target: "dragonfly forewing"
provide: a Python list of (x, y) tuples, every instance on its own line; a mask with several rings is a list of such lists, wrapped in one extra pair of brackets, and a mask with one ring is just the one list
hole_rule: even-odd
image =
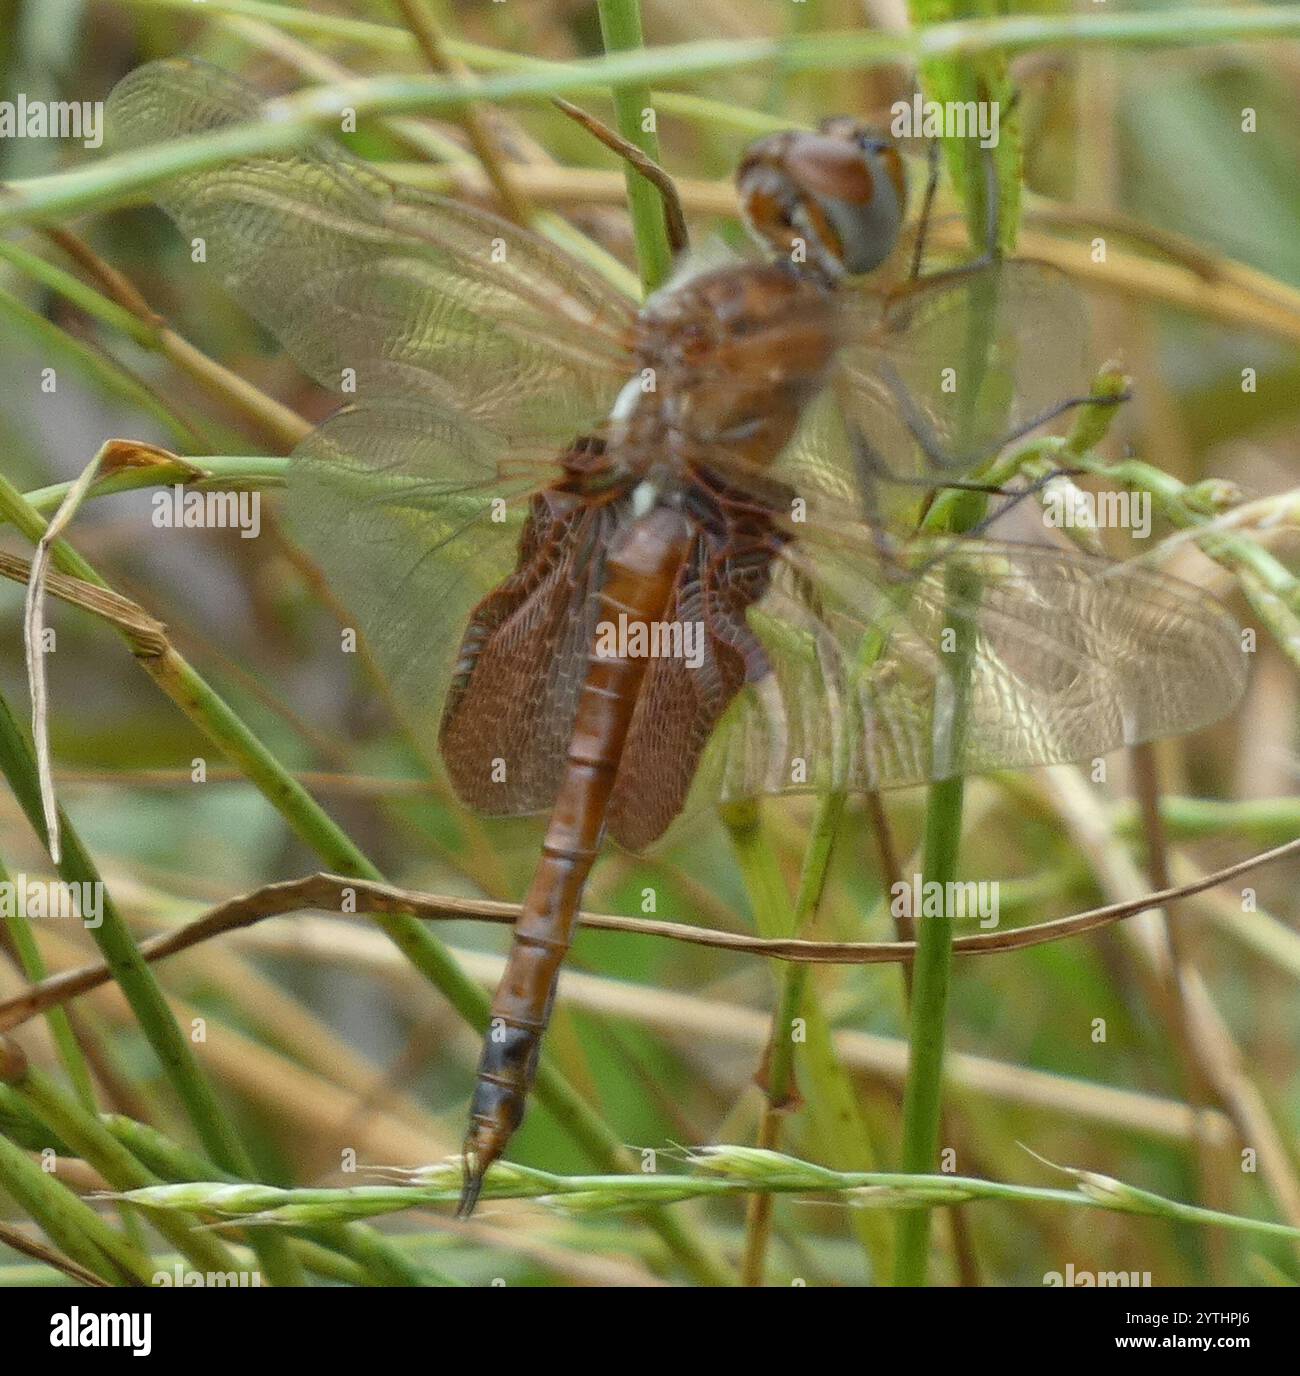
[(474, 608), (468, 619), (438, 734), (442, 757), (462, 800), (486, 815), (514, 815), (544, 811), (554, 802), (572, 736), (600, 610), (604, 557), (616, 524), (608, 507), (590, 507), (553, 492), (537, 495), (520, 538), (515, 570)]
[[(417, 397), (447, 407), (525, 448), (563, 445), (604, 415), (626, 376), (634, 306), (598, 276), (542, 239), (485, 212), (399, 187), (333, 146), (320, 141), (299, 152), (249, 158), (172, 180), (158, 194), (159, 202), (216, 269), (235, 298), (276, 336), (307, 373), (346, 400), (384, 393)], [(118, 147), (139, 147), (258, 118), (259, 93), (221, 70), (193, 61), (164, 61), (141, 67), (116, 86), (107, 108), (111, 135)]]
[[(939, 275), (879, 298), (864, 292), (843, 294), (844, 340), (831, 390), (839, 413), (836, 425), (816, 416), (780, 465), (798, 488), (812, 492), (834, 484), (837, 472), (859, 494), (870, 484), (887, 489), (891, 480), (919, 478), (940, 481), (964, 476), (996, 455), (1008, 440), (1087, 393), (1092, 375), (1085, 304), (1068, 279), (1053, 267), (1030, 260), (1010, 260), (969, 274)], [(872, 513), (875, 519), (893, 519), (907, 492), (876, 492), (882, 507)]]

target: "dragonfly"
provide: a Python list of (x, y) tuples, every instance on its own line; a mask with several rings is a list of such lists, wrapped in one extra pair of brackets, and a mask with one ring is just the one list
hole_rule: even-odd
[[(698, 805), (792, 792), (878, 790), (972, 773), (1073, 761), (1210, 724), (1233, 708), (1244, 686), (1244, 658), (1233, 617), (1201, 591), (1137, 561), (1116, 561), (1042, 540), (923, 534), (920, 503), (1087, 391), (1084, 317), (1067, 281), (1042, 263), (1004, 257), (871, 288), (905, 227), (906, 176), (897, 148), (852, 118), (762, 138), (741, 157), (735, 184), (757, 251), (708, 250), (684, 260), (668, 284), (638, 305), (561, 247), (482, 210), (400, 187), (326, 140), (300, 151), (245, 158), (165, 183), (157, 199), (242, 304), (341, 405), (292, 455), (285, 521), (355, 617), (411, 728), (437, 745), (456, 793), (483, 815), (548, 815), (540, 859), (517, 920), (478, 1067), (464, 1151), (464, 1215), (521, 1121), (587, 878), (606, 838), (640, 851)], [(119, 146), (139, 147), (258, 118), (261, 95), (230, 73), (171, 60), (130, 73), (110, 97), (110, 127)]]

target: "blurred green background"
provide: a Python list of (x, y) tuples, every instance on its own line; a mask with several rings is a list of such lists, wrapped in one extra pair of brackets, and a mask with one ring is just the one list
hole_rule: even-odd
[[(1292, 38), (1139, 48), (1117, 39), (1090, 46), (1033, 46), (1011, 60), (1025, 140), (1023, 248), (1082, 262), (1100, 233), (1131, 268), (1116, 291), (1080, 279), (1093, 305), (1096, 359), (1118, 358), (1135, 383), (1102, 454), (1137, 458), (1186, 483), (1213, 475), (1284, 508), (1300, 463), (1300, 47)], [(1296, 869), (1294, 861), (1250, 875), (1256, 908), (1243, 914), (1239, 883), (1179, 904), (1176, 915), (1202, 1042), (1186, 1057), (1141, 939), (1125, 928), (957, 965), (951, 1008), (951, 1085), (944, 1139), (958, 1173), (1061, 1186), (1025, 1149), (1180, 1199), (1300, 1225)], [(153, 527), (148, 491), (93, 499), (76, 518), (71, 541), (113, 585), (165, 623), (172, 641), (393, 883), (445, 895), (518, 900), (535, 862), (541, 823), (472, 818), (427, 765), (433, 743), (407, 741), (356, 657), (338, 654), (337, 625), (271, 520), (260, 538)], [(458, 1150), (478, 1038), (374, 928), (303, 914), (221, 937), (156, 968), (185, 1028), (200, 1014), (207, 1040), (191, 1047), (267, 1181), (344, 1184), (348, 1149), (365, 1165), (421, 1165)], [(51, 732), (59, 796), (137, 936), (172, 926), (237, 893), (324, 867), (267, 802), (154, 686), (108, 628), (87, 613), (52, 603)], [(751, 957), (622, 933), (580, 935), (547, 1044), (553, 1059), (625, 1144), (754, 1142), (764, 1098), (756, 1082), (782, 967)], [(191, 453), (272, 453), (238, 410), (6, 258), (0, 260), (0, 472), (20, 491), (75, 477), (107, 438), (132, 438)], [(276, 6), (0, 0), (0, 98), (98, 100), (141, 60), (198, 54), (278, 91), (319, 78), (322, 57), (365, 75), (424, 69), (390, 4), (339, 2), (317, 12), (389, 28), (273, 21)], [(1186, 546), (1172, 566), (1215, 591), (1260, 634), (1252, 687), (1234, 719), (1158, 750), (1176, 880), (1296, 836), (1296, 639), (1281, 637), (1300, 608), (1285, 580), (1272, 627), (1226, 569)], [(1145, 860), (1127, 761), (1116, 756), (1101, 787), (1068, 770), (970, 782), (961, 874), (1002, 883), (1003, 923), (1036, 923), (1121, 897)], [(1293, 1284), (1300, 1274), (1294, 1245), (1156, 1220), (1022, 1203), (979, 1203), (935, 1222), (936, 1281), (1030, 1286), (1063, 1269), (1151, 1272), (1152, 1284)], [(809, 984), (839, 1038), (834, 1069), (795, 1059), (802, 1103), (782, 1121), (783, 1149), (845, 1170), (896, 1163), (906, 1042), (903, 980), (897, 966), (817, 967)], [(724, 181), (745, 143), (770, 120), (809, 123), (837, 111), (871, 116), (912, 86), (903, 66), (808, 72), (767, 64), (664, 85), (705, 96), (733, 113), (665, 111), (658, 126), (664, 165), (682, 180), (692, 230), (740, 239)], [(462, 1228), (419, 1213), (381, 1224), (409, 1254), (469, 1282), (603, 1285), (684, 1277), (659, 1234), (626, 1215), (571, 1219), (534, 1204), (500, 1202)], [(226, 297), (159, 213), (138, 198), (64, 219), (197, 348), (312, 420), (331, 406)], [(635, 269), (617, 162), (544, 102), (517, 102), (490, 120), (532, 201)], [(598, 865), (584, 906), (751, 932), (751, 905), (725, 828), (704, 816), (649, 859), (609, 851)], [(768, 1281), (858, 1285), (874, 1280), (890, 1246), (886, 1218), (824, 1200), (777, 1198)], [(907, 26), (902, 5), (774, 0), (646, 1), (648, 44)], [(101, 1104), (196, 1145), (173, 1088), (112, 987), (72, 1005)], [(434, 5), (448, 36), (506, 55), (558, 60), (602, 50), (595, 6), (573, 0)], [(889, 941), (869, 811), (849, 803), (810, 937)], [(456, 122), (422, 118), (423, 142), (392, 122), (366, 121), (353, 149), (427, 185), (492, 205)], [(793, 893), (808, 844), (812, 799), (766, 803), (762, 846)], [(22, 183), (105, 157), (69, 141), (0, 139), (0, 178)], [(18, 718), (28, 714), (19, 584), (0, 585), (0, 687)], [(511, 1156), (562, 1173), (591, 1165), (546, 1109), (534, 1104)], [(735, 1261), (744, 1231), (744, 1204), (676, 1205), (684, 1226)], [(0, 798), (0, 856), (11, 872), (46, 874), (50, 862), (9, 793)], [(487, 984), (506, 939), (501, 928), (460, 922), (436, 930)], [(884, 800), (904, 873), (920, 841), (925, 795), (909, 790)], [(93, 960), (89, 938), (70, 924), (34, 924), (51, 970)], [(1284, 519), (1245, 530), (1284, 574), (1297, 551)], [(29, 1022), (17, 1036), (32, 1063), (59, 1074), (47, 1027)], [(0, 1243), (0, 1285), (54, 1276)], [(67, 268), (60, 249), (27, 228), (8, 241)], [(22, 987), (11, 942), (0, 956), (0, 998)], [(1154, 246), (1118, 228), (1132, 221), (1174, 238)], [(63, 1178), (79, 1191), (98, 1182), (70, 1164)], [(124, 393), (124, 378), (154, 395), (152, 410)], [(30, 543), (7, 529), (4, 546), (30, 558)], [(45, 367), (57, 369), (57, 393), (40, 391)], [(24, 1217), (0, 1187), (0, 1214)], [(582, 102), (608, 120), (607, 99)]]

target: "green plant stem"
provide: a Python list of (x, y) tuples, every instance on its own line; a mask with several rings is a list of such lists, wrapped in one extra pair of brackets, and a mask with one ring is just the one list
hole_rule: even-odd
[[(25, 1151), (0, 1134), (0, 1185), (42, 1229), (59, 1249), (110, 1283), (148, 1285), (153, 1270), (147, 1256), (134, 1244), (110, 1227), (91, 1207), (29, 1157)], [(4, 1103), (9, 1087), (0, 1085), (0, 1104)]]
[[(634, 168), (625, 164), (625, 174), (637, 259), (645, 292), (649, 294), (665, 281), (673, 265), (661, 198), (658, 190)], [(655, 162), (660, 162), (658, 140), (653, 123), (652, 95), (646, 83), (616, 85), (612, 93), (618, 131)], [(610, 53), (643, 49), (641, 18), (638, 0), (598, 0), (598, 10), (605, 49)], [(647, 116), (651, 117), (651, 128), (646, 128)]]
[[(78, 833), (60, 809), (63, 848), (57, 871), (68, 884), (93, 886), (79, 891), (101, 894), (100, 922), (90, 932), (207, 1150), (219, 1164), (246, 1178), (254, 1174), (251, 1162), (193, 1056), (157, 982), (134, 942)], [(35, 832), (44, 844), (46, 836), (34, 755), (5, 700), (0, 696), (0, 767)], [(279, 1240), (272, 1239), (269, 1249), (261, 1239), (256, 1245), (268, 1278), (277, 1284), (297, 1284), (302, 1278), (300, 1269)]]
[[(913, 970), (909, 1073), (904, 1096), (902, 1168), (920, 1175), (933, 1169), (937, 1153), (941, 1110), (947, 1000), (951, 971), (952, 918), (945, 910), (942, 916), (926, 917), (918, 922), (916, 957)], [(961, 777), (931, 785), (928, 803), (922, 869), (925, 882), (947, 883), (955, 877), (964, 791)], [(924, 1284), (928, 1257), (930, 1213), (923, 1208), (900, 1219), (895, 1264), (895, 1283), (902, 1285)]]
[[(772, 1150), (779, 1146), (781, 1122), (797, 1092), (794, 1073), (794, 1037), (790, 1034), (803, 1007), (809, 971), (792, 964), (783, 971), (769, 1045), (764, 1089), (765, 1101), (758, 1136), (759, 1147)], [(846, 797), (841, 791), (822, 794), (805, 856), (791, 924), (791, 935), (801, 934), (821, 895), (834, 838)], [(773, 1214), (773, 1196), (763, 1191), (751, 1195), (747, 1203), (745, 1242), (741, 1265), (741, 1285), (762, 1285)]]
[[(1004, 114), (994, 149), (976, 148), (971, 140), (948, 138), (942, 140), (946, 162), (966, 212), (968, 236), (977, 253), (989, 244), (991, 227), (994, 240), (1003, 252), (1012, 251), (1019, 216), (1021, 143), (1018, 113), (1012, 102), (1013, 91), (1008, 76), (1008, 57), (1004, 51), (969, 52), (964, 49), (929, 58), (921, 64), (919, 75), (924, 96), (939, 102), (989, 101)], [(967, 21), (996, 18), (995, 0), (907, 0), (913, 26), (924, 34), (946, 20)], [(990, 204), (989, 167), (994, 169), (996, 180), (996, 204)], [(994, 212), (998, 223), (990, 225)]]
[[(349, 1258), (365, 1278), (364, 1283), (392, 1286), (452, 1286), (455, 1282), (428, 1267), (418, 1265), (381, 1234), (360, 1224), (318, 1226), (306, 1235), (322, 1248)], [(122, 1114), (103, 1115), (104, 1128), (162, 1181), (173, 1183), (217, 1178), (233, 1184), (239, 1183), (239, 1177), (218, 1171), (208, 1159), (176, 1143), (159, 1130)], [(315, 1271), (320, 1265), (309, 1262)]]
[[(66, 1009), (52, 1007), (44, 1015), (60, 1061), (82, 1106), (92, 1113), (97, 1107), (92, 1077), (74, 1033)], [(48, 977), (48, 970), (27, 918), (19, 914), (16, 910), (6, 918), (10, 936), (21, 967), (29, 982), (38, 983)], [(8, 870), (0, 861), (0, 881), (9, 886), (12, 881)]]
[[(920, 1174), (934, 1170), (939, 1145), (948, 998), (952, 961), (953, 918), (945, 901), (936, 916), (915, 915), (917, 947), (912, 973), (908, 1076), (904, 1096), (901, 1163), (904, 1170)], [(945, 591), (951, 614), (946, 620), (955, 640), (942, 675), (937, 676), (933, 748), (936, 758), (947, 758), (952, 769), (960, 759), (965, 732), (972, 664), (976, 649), (976, 628), (972, 609), (978, 602), (977, 578), (955, 562), (945, 573)], [(964, 799), (964, 778), (955, 773), (932, 784), (928, 796), (922, 858), (922, 882), (940, 884), (943, 894), (956, 876)], [(922, 1208), (899, 1219), (894, 1277), (896, 1285), (924, 1285), (927, 1277), (931, 1215)], [(969, 529), (980, 513), (980, 499), (970, 494), (949, 513), (952, 530)], [(938, 700), (943, 689), (952, 695), (947, 705)]]
[[(1002, 49), (1013, 52), (1048, 46), (1131, 45), (1179, 46), (1220, 41), (1262, 41), (1300, 34), (1300, 5), (1241, 10), (1231, 7), (1055, 15), (1019, 15), (942, 24), (909, 35), (853, 30), (775, 39), (716, 40), (626, 52), (488, 78), (473, 89), (472, 98), (483, 102), (542, 99), (603, 85), (628, 85), (703, 76), (784, 62), (788, 70), (828, 71), (864, 68), (911, 59)], [(0, 209), (0, 227), (61, 215), (117, 201), (183, 174), (218, 166), (234, 158), (286, 151), (307, 142), (319, 127), (335, 126), (345, 108), (364, 116), (461, 108), (471, 97), (462, 85), (442, 79), (410, 75), (391, 75), (314, 88), (268, 103), (259, 120), (104, 159), (74, 171), (14, 184)]]
[[(911, 34), (884, 35), (859, 29), (796, 35), (795, 39), (712, 40), (651, 49), (652, 54), (674, 55), (676, 61), (653, 61), (654, 73), (667, 79), (709, 74), (722, 70), (772, 64), (784, 74), (807, 70), (854, 70), (877, 61), (977, 53), (1000, 49), (1017, 51), (1044, 46), (1081, 46), (1116, 43), (1178, 45), (1289, 35), (1300, 31), (1300, 12), (1295, 5), (1242, 9), (1219, 6), (1189, 9), (1118, 12), (1002, 15), (992, 19), (932, 23)], [(415, 50), (412, 36), (398, 27), (253, 0), (205, 0), (207, 14), (252, 17), (290, 31), (408, 56)], [(517, 72), (554, 70), (558, 65), (531, 56), (452, 39), (447, 51), (471, 67), (489, 71)], [(135, 8), (192, 10), (194, 0), (124, 0)], [(498, 99), (496, 91), (485, 83), (475, 93), (483, 99)], [(749, 118), (762, 118), (757, 111), (743, 111)], [(590, 90), (604, 83), (591, 77)], [(597, 68), (599, 59), (581, 65)]]
[[(87, 500), (110, 495), (185, 482), (200, 489), (216, 485), (233, 488), (277, 488), (284, 486), (290, 460), (282, 456), (242, 456), (216, 455), (186, 458), (170, 464), (122, 469), (97, 481), (87, 494)], [(69, 481), (46, 485), (23, 494), (22, 500), (35, 511), (45, 513), (57, 510), (73, 485)], [(201, 469), (209, 477), (195, 479), (195, 468)], [(0, 521), (10, 514), (0, 509)]]
[[(286, 33), (301, 33), (317, 39), (337, 40), (359, 50), (409, 57), (415, 53), (415, 41), (408, 29), (254, 0), (205, 0), (208, 15), (248, 19), (275, 26)], [(789, 118), (677, 91), (655, 91), (652, 98), (657, 109), (711, 126), (734, 129), (756, 135), (792, 128)], [(526, 54), (499, 49), (449, 37), (446, 44), (448, 54), (473, 70), (489, 72), (551, 71), (555, 63)], [(122, 0), (135, 7), (192, 12), (193, 0)], [(598, 82), (571, 94), (609, 98), (608, 87)], [(247, 32), (240, 32), (245, 41), (251, 41)]]
[[(788, 1021), (774, 1023), (770, 1045), (774, 1061), (779, 1054), (780, 1095), (771, 1081), (766, 1089), (767, 1111), (777, 1117), (786, 1110), (793, 1092), (793, 1018), (802, 1016), (804, 1031), (802, 1062), (807, 1072), (804, 1088), (811, 1115), (833, 1163), (842, 1167), (871, 1169), (876, 1156), (859, 1109), (854, 1087), (836, 1056), (829, 1023), (804, 971), (799, 979), (781, 982), (777, 1018), (784, 1018), (787, 1007), (797, 1008)], [(764, 840), (758, 807), (750, 802), (726, 807), (723, 814), (761, 936), (781, 937), (793, 934), (800, 920), (797, 908), (793, 910), (773, 852)], [(820, 825), (813, 834), (798, 895), (810, 913), (822, 884), (832, 842), (835, 804), (828, 800)], [(888, 1230), (876, 1216), (864, 1211), (851, 1219), (874, 1277), (888, 1274), (889, 1245)], [(757, 1284), (770, 1223), (761, 1213), (751, 1221), (741, 1268), (750, 1284)], [(772, 1138), (776, 1124), (765, 1115), (766, 1135)]]
[[(1300, 1239), (1300, 1227), (1220, 1212), (1169, 1199), (1107, 1176), (1071, 1168), (1056, 1168), (1075, 1180), (1075, 1189), (1029, 1186), (958, 1175), (836, 1171), (778, 1153), (727, 1145), (707, 1149), (692, 1159), (697, 1172), (683, 1175), (610, 1175), (575, 1177), (498, 1163), (487, 1174), (483, 1198), (542, 1199), (552, 1206), (582, 1214), (700, 1198), (729, 1198), (757, 1191), (851, 1195), (844, 1202), (872, 1209), (911, 1211), (978, 1200), (1042, 1203), (1161, 1218), (1291, 1240)], [(134, 1192), (129, 1201), (153, 1209), (209, 1209), (243, 1221), (294, 1223), (376, 1216), (454, 1200), (460, 1190), (459, 1169), (449, 1164), (416, 1172), (408, 1184), (363, 1185), (344, 1189), (285, 1189), (256, 1185), (232, 1187), (216, 1181), (160, 1187)]]
[[(67, 1098), (45, 1074), (32, 1067), (23, 1078), (5, 1091), (22, 1097), (39, 1117), (69, 1148), (99, 1172), (117, 1190), (128, 1190), (163, 1183), (108, 1132), (99, 1118)], [(193, 1227), (195, 1220), (177, 1216), (158, 1227), (199, 1272), (236, 1272), (246, 1269), (215, 1234)]]
[[(1300, 581), (1273, 552), (1238, 531), (1213, 529), (1214, 507), (1206, 508), (1203, 495), (1213, 484), (1188, 485), (1150, 465), (1134, 460), (1108, 464), (1083, 455), (1078, 465), (1101, 477), (1148, 493), (1163, 515), (1180, 529), (1193, 530), (1208, 527), (1196, 540), (1203, 553), (1234, 573), (1253, 608), (1291, 662), (1300, 666)], [(1268, 516), (1261, 516), (1261, 524), (1267, 524)]]
[[(65, 844), (57, 872), (68, 883), (89, 884), (102, 896), (101, 921), (91, 932), (164, 1071), (181, 1100), (206, 1150), (219, 1165), (246, 1179), (254, 1174), (252, 1162), (197, 1064), (148, 965), (143, 960), (108, 891), (74, 828), (60, 809), (60, 822)], [(31, 825), (44, 844), (46, 837), (35, 758), (5, 700), (0, 696), (0, 765)], [(280, 1239), (256, 1240), (255, 1246), (268, 1279), (275, 1284), (298, 1284), (303, 1279), (301, 1269)], [(47, 522), (0, 476), (0, 509), (28, 538), (39, 540)], [(53, 549), (57, 567), (100, 586), (106, 586), (92, 567), (61, 539)]]

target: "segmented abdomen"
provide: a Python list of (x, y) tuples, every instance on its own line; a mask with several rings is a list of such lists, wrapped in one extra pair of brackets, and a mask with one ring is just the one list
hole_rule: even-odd
[[(492, 1003), (491, 1022), (480, 1059), (465, 1147), (466, 1175), (460, 1210), (462, 1216), (472, 1210), (485, 1169), (502, 1153), (523, 1115), (560, 968), (568, 949), (586, 881), (601, 842), (606, 811), (647, 660), (598, 653), (592, 645), (570, 743), (537, 870), (517, 920), (506, 967)], [(627, 629), (660, 621), (671, 602), (674, 584), (690, 543), (690, 528), (683, 515), (660, 507), (633, 522), (605, 562), (605, 577), (598, 595), (602, 620), (626, 618)]]

